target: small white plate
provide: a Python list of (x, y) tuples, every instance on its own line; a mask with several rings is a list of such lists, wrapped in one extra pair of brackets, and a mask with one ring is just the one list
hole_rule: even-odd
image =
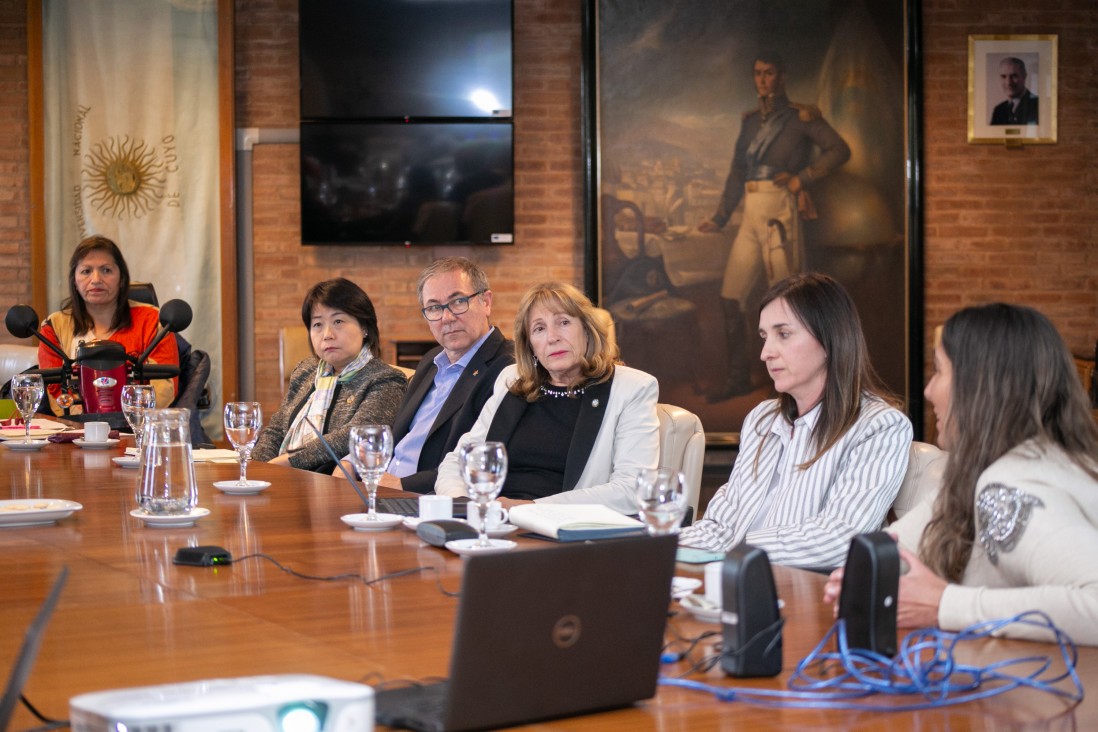
[(424, 520), (417, 517), (410, 517), (404, 517), (402, 524), (404, 527), (410, 530), (415, 531), (420, 523)]
[(135, 455), (133, 456), (128, 455), (124, 456), (112, 457), (112, 462), (116, 465), (123, 468), (139, 468), (141, 464), (140, 458)]
[[(32, 418), (30, 431), (32, 438), (41, 438), (68, 429), (66, 425), (51, 420), (40, 418)], [(0, 439), (6, 440), (17, 439), (21, 439), (25, 437), (26, 431), (23, 425), (0, 428)]]
[(517, 546), (517, 542), (500, 539), (491, 539), (487, 547), (478, 546), (478, 539), (461, 539), (446, 542), (445, 547), (449, 550), (455, 553), (463, 556), (482, 555), (500, 553), (509, 551), (513, 549)]
[(83, 506), (79, 503), (67, 500), (44, 499), (28, 499), (0, 500), (0, 527), (14, 527), (50, 524), (70, 516), (73, 512), (81, 510)]
[(689, 594), (679, 599), (680, 605), (697, 619), (703, 622), (714, 623), (719, 623), (721, 618), (721, 608), (714, 604), (703, 595), (695, 594)]
[(119, 439), (109, 438), (105, 441), (95, 442), (89, 442), (81, 438), (77, 438), (72, 441), (74, 444), (83, 449), (96, 450), (106, 449), (119, 443)]
[(7, 440), (2, 443), (7, 449), (18, 451), (37, 451), (49, 444), (48, 440), (42, 439), (32, 439), (30, 441), (16, 440)]
[(381, 513), (376, 514), (377, 518), (374, 520), (367, 519), (368, 513), (355, 513), (341, 516), (341, 521), (357, 530), (364, 531), (378, 531), (390, 529), (401, 524), (406, 517), (395, 514)]
[(159, 515), (147, 514), (141, 509), (132, 509), (130, 515), (143, 521), (149, 527), (181, 527), (192, 526), (199, 519), (209, 515), (210, 511), (206, 508), (196, 507), (187, 514), (177, 515)]
[(215, 481), (212, 485), (227, 494), (238, 495), (252, 495), (257, 494), (269, 487), (271, 483), (266, 481), (256, 480), (247, 480), (242, 483), (238, 480)]
[(672, 580), (672, 586), (671, 590), (672, 598), (679, 599), (691, 594), (696, 590), (702, 587), (702, 580), (696, 578), (676, 576)]

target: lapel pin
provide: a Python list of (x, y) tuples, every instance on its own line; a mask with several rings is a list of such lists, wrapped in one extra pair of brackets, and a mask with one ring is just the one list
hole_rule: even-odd
[(479, 375), (479, 369), (475, 370), (474, 370), (472, 374), (474, 377), (478, 375)]
[(594, 399), (593, 399), (591, 403), (593, 408), (597, 408), (600, 404), (600, 400), (596, 398)]

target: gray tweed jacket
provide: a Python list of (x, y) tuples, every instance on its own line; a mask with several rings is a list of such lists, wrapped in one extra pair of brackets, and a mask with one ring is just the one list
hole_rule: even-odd
[[(349, 434), (352, 426), (358, 424), (392, 424), (407, 385), (407, 380), (404, 374), (376, 357), (346, 383), (338, 385), (323, 426), (324, 436), (336, 454), (342, 456), (349, 453)], [(292, 373), (287, 394), (276, 412), (267, 422), (252, 453), (252, 459), (265, 462), (277, 457), (283, 439), (291, 424), (313, 390), (313, 379), (319, 360), (312, 355), (298, 364)], [(320, 472), (329, 472), (335, 468), (335, 464), (319, 440), (313, 439), (289, 457), (292, 467)]]

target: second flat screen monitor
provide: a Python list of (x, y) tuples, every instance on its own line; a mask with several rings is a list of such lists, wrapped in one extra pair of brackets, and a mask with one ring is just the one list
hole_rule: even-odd
[(405, 123), (395, 122), (301, 123), (302, 238), (304, 244), (445, 244), (450, 243), (509, 244), (513, 242), (512, 127), (509, 121), (496, 123)]

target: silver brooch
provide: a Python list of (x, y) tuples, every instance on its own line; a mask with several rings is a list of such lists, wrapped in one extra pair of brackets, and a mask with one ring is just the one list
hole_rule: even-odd
[(978, 497), (976, 508), (978, 527), (978, 538), (992, 564), (997, 566), (999, 552), (1008, 553), (1016, 546), (1024, 531), (1033, 507), (1045, 507), (1041, 500), (1018, 489), (999, 483), (993, 483), (982, 489)]
[(592, 400), (591, 404), (593, 408), (597, 408), (600, 404), (600, 400), (596, 398)]

